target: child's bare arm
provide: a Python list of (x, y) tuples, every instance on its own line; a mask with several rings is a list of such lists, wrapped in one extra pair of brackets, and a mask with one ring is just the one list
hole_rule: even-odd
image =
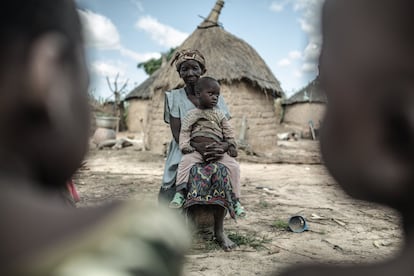
[(237, 148), (235, 146), (231, 145), (230, 144), (227, 152), (229, 156), (233, 157), (237, 157), (238, 155)]

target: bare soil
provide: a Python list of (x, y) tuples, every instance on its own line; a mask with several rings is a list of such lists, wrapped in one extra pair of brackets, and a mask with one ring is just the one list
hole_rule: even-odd
[[(306, 262), (320, 262), (350, 264), (375, 262), (391, 258), (400, 248), (402, 241), (402, 235), (399, 217), (397, 213), (386, 207), (354, 200), (348, 197), (328, 174), (324, 166), (318, 163), (314, 152), (310, 153), (306, 150), (316, 145), (303, 142), (292, 142), (291, 146), (282, 145), (283, 152), (278, 152), (279, 156), (286, 156), (284, 164), (280, 158), (265, 156), (240, 156), (242, 184), (242, 202), (248, 214), (246, 218), (235, 221), (228, 217), (225, 221), (225, 230), (239, 246), (231, 252), (223, 252), (212, 240), (204, 240), (196, 236), (184, 268), (184, 275), (267, 275), (271, 272), (279, 273), (288, 266)], [(87, 158), (87, 164), (76, 177), (76, 184), (81, 196), (80, 206), (89, 206), (99, 204), (116, 199), (157, 199), (164, 166), (164, 157), (143, 151), (137, 145), (119, 150), (105, 149), (101, 150), (91, 149)], [(288, 219), (294, 215), (300, 215), (306, 218), (309, 230), (301, 233), (293, 233), (286, 228)]]

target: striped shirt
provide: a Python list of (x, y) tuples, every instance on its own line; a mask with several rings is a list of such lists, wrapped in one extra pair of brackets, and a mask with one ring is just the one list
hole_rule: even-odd
[(180, 150), (187, 149), (193, 152), (194, 148), (190, 144), (191, 139), (195, 137), (208, 137), (218, 142), (227, 142), (236, 147), (234, 136), (234, 133), (225, 115), (218, 108), (206, 109), (200, 109), (196, 108), (189, 111), (182, 121), (179, 142)]

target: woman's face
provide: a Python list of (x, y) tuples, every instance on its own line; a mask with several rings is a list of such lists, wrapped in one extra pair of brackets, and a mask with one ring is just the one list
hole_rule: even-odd
[(193, 60), (189, 60), (182, 63), (178, 72), (180, 76), (187, 85), (194, 85), (195, 83), (200, 77), (202, 75), (205, 73), (205, 69), (203, 69), (197, 61)]

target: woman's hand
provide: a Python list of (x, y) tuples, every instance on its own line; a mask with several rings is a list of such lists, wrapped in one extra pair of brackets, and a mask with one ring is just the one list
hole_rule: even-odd
[(227, 151), (229, 146), (228, 143), (224, 142), (215, 142), (211, 143), (207, 143), (209, 144), (201, 143), (191, 143), (191, 144), (202, 156), (205, 162), (213, 162), (218, 160), (222, 158), (223, 156)]

